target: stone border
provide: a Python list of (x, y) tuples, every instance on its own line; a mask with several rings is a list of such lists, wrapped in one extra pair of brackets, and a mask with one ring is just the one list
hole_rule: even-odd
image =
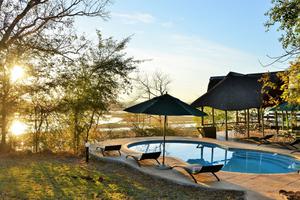
[(164, 174), (167, 172), (176, 173), (174, 174), (178, 175), (178, 172), (173, 170), (162, 170), (156, 169), (153, 165), (150, 167), (138, 167), (136, 163), (128, 162), (126, 162), (126, 158), (124, 161), (124, 155), (120, 157), (101, 157), (96, 154), (98, 153), (90, 152), (90, 157), (95, 160), (114, 163), (123, 165), (128, 167), (134, 170), (137, 170), (142, 173), (146, 175), (148, 175), (154, 178), (159, 180), (163, 180), (167, 182), (184, 186), (202, 189), (202, 190), (213, 191), (217, 192), (218, 191), (230, 191), (234, 192), (238, 191), (243, 193), (242, 197), (244, 198), (242, 199), (246, 199), (246, 192), (242, 190), (232, 189), (224, 189), (211, 187), (204, 185), (199, 184), (201, 183), (194, 183), (183, 175), (183, 179), (178, 179), (178, 177), (167, 176), (163, 176), (154, 172), (163, 172)]
[[(201, 182), (199, 181), (197, 186), (199, 187), (208, 189), (209, 187), (215, 191), (220, 190), (227, 190), (243, 191), (247, 199), (266, 199), (270, 200), (269, 196), (273, 198), (279, 198), (278, 193), (277, 193), (280, 189), (297, 190), (298, 187), (294, 184), (295, 180), (298, 184), (299, 174), (291, 172), (292, 173), (272, 174), (257, 174), (233, 172), (221, 171), (220, 173), (224, 178), (224, 182), (207, 181)], [(291, 150), (281, 149), (264, 145), (257, 146), (257, 144), (245, 143), (234, 141), (222, 141), (206, 138), (182, 137), (168, 136), (167, 140), (193, 141), (198, 142), (205, 142), (227, 147), (239, 148), (243, 149), (261, 151), (283, 154), (284, 155), (290, 155)], [(164, 179), (172, 179), (168, 181), (175, 182), (178, 184), (190, 185), (194, 185), (191, 179), (182, 171), (173, 170), (164, 170), (164, 173), (158, 173), (162, 170), (158, 170), (153, 167), (153, 163), (152, 161), (150, 167), (146, 165), (138, 169), (136, 163), (129, 159), (125, 160), (123, 155), (123, 159), (119, 157), (118, 163), (122, 162), (124, 164), (128, 165), (134, 169), (141, 171), (142, 173)], [(147, 137), (125, 138), (114, 139), (102, 141), (100, 145), (122, 144), (122, 154), (139, 153), (128, 148), (127, 146), (132, 143), (153, 140), (162, 140), (161, 136), (156, 137)], [(261, 181), (276, 184), (280, 183), (280, 186), (272, 187), (268, 185), (262, 185), (262, 187), (256, 187), (255, 178), (256, 176)], [(183, 164), (184, 162), (172, 157), (166, 157), (166, 162), (170, 164), (180, 164), (178, 163), (171, 163), (175, 160)], [(108, 161), (118, 159), (117, 157), (103, 157), (98, 159), (104, 159)], [(296, 153), (291, 156), (300, 159), (300, 154)], [(239, 182), (242, 178), (246, 182)], [(166, 172), (168, 171), (172, 171), (172, 174)], [(146, 160), (144, 164), (148, 164)], [(276, 193), (270, 193), (271, 191)]]

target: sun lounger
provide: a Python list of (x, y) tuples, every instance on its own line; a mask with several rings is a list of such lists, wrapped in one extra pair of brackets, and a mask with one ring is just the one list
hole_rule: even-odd
[(170, 168), (172, 168), (179, 167), (185, 170), (193, 179), (196, 184), (197, 182), (197, 181), (194, 176), (195, 175), (202, 173), (211, 173), (215, 176), (218, 181), (221, 181), (215, 173), (221, 170), (223, 166), (222, 164), (220, 165), (214, 165), (204, 166), (196, 164), (196, 165), (178, 166), (174, 166)]
[(300, 139), (294, 139), (296, 140), (289, 144), (289, 145), (296, 149), (297, 150), (294, 150), (290, 153), (300, 152), (300, 148), (296, 147), (295, 145), (299, 144), (300, 146)]
[(118, 152), (121, 157), (121, 151), (120, 153), (121, 145), (107, 145), (105, 146), (100, 146), (96, 147), (96, 151), (100, 151), (101, 152), (103, 156), (105, 156), (105, 152), (112, 151), (118, 151)]
[(161, 152), (152, 152), (150, 153), (144, 153), (137, 155), (128, 155), (127, 154), (126, 159), (129, 157), (132, 157), (137, 163), (140, 168), (141, 166), (139, 162), (143, 160), (154, 159), (160, 166), (160, 161), (159, 163), (158, 159), (160, 156)]
[(259, 145), (264, 144), (269, 144), (270, 143), (269, 139), (273, 138), (275, 136), (272, 134), (267, 135), (262, 137), (252, 137), (248, 138), (251, 139), (257, 142), (259, 142), (258, 146)]

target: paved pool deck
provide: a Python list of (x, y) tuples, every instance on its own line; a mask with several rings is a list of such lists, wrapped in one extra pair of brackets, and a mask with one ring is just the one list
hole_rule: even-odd
[[(246, 192), (246, 199), (254, 200), (259, 199), (259, 200), (278, 199), (284, 199), (279, 195), (279, 190), (294, 191), (300, 191), (300, 174), (296, 173), (278, 174), (252, 174), (220, 171), (217, 174), (221, 180), (219, 182), (209, 173), (196, 175), (199, 184), (195, 184), (188, 174), (183, 171), (182, 169), (178, 168), (171, 170), (161, 170), (157, 169), (155, 161), (144, 161), (142, 167), (138, 167), (136, 163), (133, 159), (127, 159), (124, 157), (128, 154), (137, 153), (127, 148), (128, 144), (140, 141), (155, 140), (161, 140), (163, 137), (139, 137), (137, 138), (127, 138), (108, 140), (101, 142), (101, 145), (116, 144), (122, 144), (122, 156), (118, 156), (114, 153), (110, 156), (103, 157), (102, 155), (95, 151), (96, 144), (92, 144), (90, 150), (92, 155), (98, 159), (114, 162), (127, 165), (148, 175), (154, 176), (168, 180), (180, 184), (205, 188), (209, 190), (215, 190), (217, 191), (221, 189), (234, 190), (241, 190)], [(290, 155), (291, 150), (276, 148), (265, 145), (260, 145), (229, 141), (223, 141), (206, 138), (182, 137), (174, 137), (168, 136), (167, 140), (197, 141), (208, 142), (230, 147), (265, 151), (283, 154)], [(172, 166), (172, 165), (179, 164), (184, 165), (185, 163), (177, 158), (167, 157), (166, 159), (166, 163)], [(300, 153), (291, 154), (300, 160)]]

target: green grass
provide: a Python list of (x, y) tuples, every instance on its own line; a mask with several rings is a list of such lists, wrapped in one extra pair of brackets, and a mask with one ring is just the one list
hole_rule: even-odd
[(192, 187), (181, 186), (150, 177), (124, 166), (110, 163), (93, 161), (87, 166), (81, 159), (71, 156), (67, 157), (65, 156), (38, 154), (40, 155), (0, 155), (0, 199), (239, 199), (243, 196), (243, 192), (225, 191), (208, 191)]

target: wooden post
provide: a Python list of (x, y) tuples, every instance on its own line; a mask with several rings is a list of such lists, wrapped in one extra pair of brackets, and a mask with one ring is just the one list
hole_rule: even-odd
[(291, 111), (290, 119), (291, 121), (291, 128), (292, 130), (294, 126), (293, 121), (293, 111)]
[(250, 118), (249, 120), (250, 116), (249, 113), (249, 109), (247, 109), (247, 137), (250, 137), (250, 126), (249, 122)]
[(228, 127), (227, 114), (227, 110), (225, 110), (225, 139), (228, 140)]
[(286, 120), (287, 130), (289, 130), (289, 122), (288, 115), (288, 111), (286, 111)]
[(247, 121), (247, 117), (246, 110), (244, 110), (244, 121), (245, 125)]
[(278, 115), (276, 110), (275, 113), (275, 119), (276, 133), (276, 135), (277, 133), (276, 138), (279, 132), (278, 121)]
[(261, 124), (261, 121), (260, 118), (261, 120), (260, 115), (260, 108), (257, 108), (257, 120), (260, 128)]
[(215, 128), (215, 117), (214, 108), (212, 108), (212, 123)]
[(284, 111), (282, 111), (281, 115), (282, 113), (282, 130), (284, 130)]
[(265, 136), (264, 123), (264, 109), (262, 109), (262, 114), (261, 112), (262, 116), (261, 118), (262, 120), (262, 130), (263, 136)]
[[(204, 116), (201, 116), (201, 125), (204, 126)], [(202, 113), (204, 110), (203, 105), (201, 108)]]

